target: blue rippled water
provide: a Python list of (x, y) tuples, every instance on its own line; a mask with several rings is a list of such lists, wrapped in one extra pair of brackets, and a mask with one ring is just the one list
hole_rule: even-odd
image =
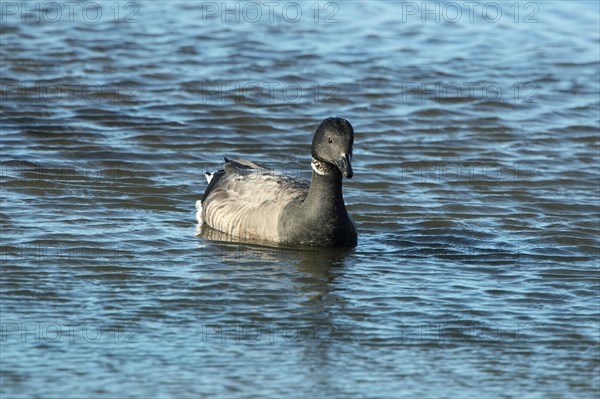
[[(596, 398), (600, 395), (599, 206), (600, 53), (598, 1), (468, 2), (317, 1), (305, 2), (5, 2), (0, 3), (1, 186), (0, 321), (0, 396), (8, 398), (242, 397), (375, 398)], [(344, 198), (359, 230), (359, 246), (351, 251), (287, 249), (233, 242), (215, 233), (197, 237), (193, 205), (205, 189), (204, 171), (220, 168), (223, 156), (246, 158), (298, 177), (310, 177), (310, 139), (321, 120), (331, 115), (347, 118), (355, 128), (354, 179), (345, 181)]]

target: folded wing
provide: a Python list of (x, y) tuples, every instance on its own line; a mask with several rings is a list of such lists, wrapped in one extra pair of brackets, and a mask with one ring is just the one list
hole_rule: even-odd
[(215, 229), (231, 235), (252, 239), (259, 239), (279, 242), (278, 227), (280, 218), (286, 206), (293, 201), (303, 201), (308, 193), (309, 182), (283, 175), (245, 160), (226, 160), (224, 169), (213, 174), (210, 182), (199, 205), (198, 218), (200, 223), (205, 223)]

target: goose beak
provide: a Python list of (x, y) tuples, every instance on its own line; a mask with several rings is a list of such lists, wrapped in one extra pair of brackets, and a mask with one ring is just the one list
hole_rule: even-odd
[(343, 173), (345, 177), (350, 178), (354, 177), (353, 176), (353, 172), (351, 164), (350, 159), (346, 154), (342, 153), (342, 155), (336, 162), (336, 164), (339, 170)]

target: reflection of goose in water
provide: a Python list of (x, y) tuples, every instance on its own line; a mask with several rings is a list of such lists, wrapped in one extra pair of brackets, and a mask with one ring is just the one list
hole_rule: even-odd
[[(231, 260), (240, 263), (256, 261), (274, 262), (298, 261), (300, 265), (304, 268), (319, 270), (327, 266), (331, 266), (331, 262), (337, 260), (345, 258), (348, 251), (343, 248), (331, 248), (319, 246), (311, 246), (307, 245), (299, 246), (294, 246), (283, 244), (274, 244), (270, 242), (235, 237), (216, 230), (206, 225), (201, 225), (196, 231), (196, 235), (206, 240), (211, 241), (217, 245), (213, 247), (215, 256), (221, 256), (221, 260)], [(204, 248), (204, 243), (200, 245)]]
[(239, 239), (213, 229), (206, 225), (202, 225), (197, 231), (198, 236), (209, 241), (198, 241), (198, 247), (202, 254), (202, 269), (205, 270), (207, 264), (218, 265), (219, 270), (236, 270), (242, 280), (256, 278), (256, 273), (264, 279), (269, 279), (272, 273), (278, 274), (277, 280), (284, 276), (289, 276), (296, 290), (304, 293), (309, 300), (320, 300), (333, 289), (335, 277), (344, 272), (344, 265), (353, 252), (343, 248), (299, 246), (286, 246), (282, 244), (275, 244), (259, 242), (255, 240), (249, 240)]
[(320, 125), (314, 135), (311, 151), (313, 172), (311, 182), (276, 174), (249, 161), (225, 159), (224, 170), (206, 174), (209, 184), (201, 200), (196, 203), (199, 226), (205, 224), (217, 230), (238, 238), (286, 244), (339, 247), (353, 247), (357, 245), (357, 233), (353, 222), (346, 210), (342, 193), (342, 174), (348, 178), (353, 176), (351, 163), (354, 132), (349, 122), (341, 118), (327, 118)]

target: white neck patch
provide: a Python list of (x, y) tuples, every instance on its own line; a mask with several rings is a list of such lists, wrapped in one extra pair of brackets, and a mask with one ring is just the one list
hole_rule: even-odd
[(323, 176), (328, 174), (328, 168), (326, 164), (325, 163), (314, 158), (312, 158), (311, 165), (313, 171), (319, 175)]

